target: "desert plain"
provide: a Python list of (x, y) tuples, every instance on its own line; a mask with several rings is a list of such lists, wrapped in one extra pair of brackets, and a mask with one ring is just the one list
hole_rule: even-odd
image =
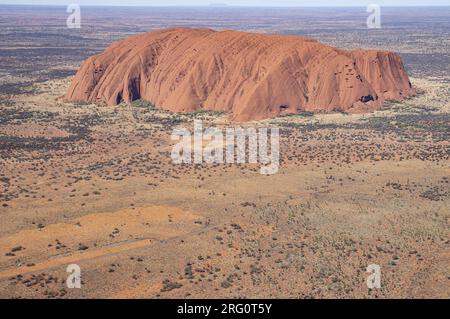
[[(340, 9), (144, 8), (84, 8), (82, 29), (67, 29), (65, 7), (1, 6), (0, 57), (0, 298), (449, 298), (450, 255), (449, 251), (450, 191), (449, 183), (450, 43), (449, 8), (387, 8), (384, 12), (382, 30), (367, 29), (365, 9), (350, 8)], [(133, 34), (167, 26), (186, 26), (308, 36), (340, 48), (368, 48), (392, 50), (400, 53), (417, 95), (400, 102), (387, 102), (382, 109), (368, 114), (326, 113), (305, 113), (245, 123), (233, 123), (226, 114), (200, 111), (180, 114), (158, 110), (145, 101), (109, 106), (81, 103), (67, 103), (62, 99), (83, 59), (101, 51), (113, 41)], [(174, 128), (192, 128), (194, 119), (200, 119), (210, 127), (275, 127), (281, 129), (279, 174), (268, 176), (259, 174), (259, 164), (175, 165), (169, 155), (174, 143), (170, 138)], [(71, 264), (79, 265), (82, 272), (82, 289), (68, 289), (66, 267)], [(366, 268), (372, 264), (380, 265), (382, 287), (378, 289), (368, 289)]]

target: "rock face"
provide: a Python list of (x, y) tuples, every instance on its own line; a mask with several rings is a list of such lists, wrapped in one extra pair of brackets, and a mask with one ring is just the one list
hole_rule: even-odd
[(218, 32), (208, 29), (177, 28), (161, 30), (134, 36), (113, 44), (102, 53), (86, 60), (76, 75), (65, 97), (68, 102), (102, 102), (111, 105), (142, 99), (150, 102), (159, 108), (175, 112), (189, 112), (199, 109), (228, 112), (235, 121), (257, 120), (284, 114), (290, 114), (305, 111), (332, 111), (367, 112), (380, 108), (386, 99), (401, 99), (415, 94), (399, 55), (391, 52), (370, 50), (345, 51), (334, 48), (305, 37), (264, 35), (234, 31)]

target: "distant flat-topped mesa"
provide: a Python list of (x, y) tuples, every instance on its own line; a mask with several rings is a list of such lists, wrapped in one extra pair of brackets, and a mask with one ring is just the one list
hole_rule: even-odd
[(381, 108), (385, 99), (398, 100), (415, 94), (401, 60), (398, 54), (386, 51), (364, 50), (345, 51), (328, 46), (306, 37), (294, 36), (264, 35), (234, 31), (216, 31), (201, 28), (175, 28), (155, 31), (130, 37), (114, 43), (102, 53), (89, 58), (85, 61), (76, 75), (65, 97), (68, 102), (97, 102), (116, 105), (123, 101), (128, 103), (138, 99), (146, 100), (161, 109), (176, 112), (190, 112), (200, 109), (228, 112), (235, 121), (258, 120), (276, 116), (307, 111), (327, 112), (334, 111), (343, 111), (356, 113), (372, 111)]

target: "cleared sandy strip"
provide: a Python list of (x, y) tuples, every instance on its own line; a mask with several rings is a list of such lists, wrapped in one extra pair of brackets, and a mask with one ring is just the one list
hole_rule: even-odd
[[(132, 209), (125, 209), (110, 213), (97, 213), (84, 216), (66, 223), (51, 224), (42, 229), (24, 230), (7, 237), (0, 238), (0, 264), (4, 270), (0, 271), (0, 279), (26, 273), (36, 272), (51, 268), (118, 253), (150, 245), (153, 241), (168, 240), (198, 230), (199, 226), (192, 221), (202, 218), (190, 212), (186, 212), (176, 207), (163, 207), (157, 206)], [(20, 268), (13, 266), (11, 262), (20, 258), (25, 263), (33, 261), (35, 265)], [(62, 251), (56, 250), (56, 246), (64, 244)], [(87, 245), (86, 249), (78, 250), (80, 244)], [(11, 257), (8, 252), (14, 252)]]
[(31, 267), (24, 267), (7, 270), (0, 272), (0, 279), (10, 278), (19, 275), (41, 271), (75, 263), (116, 254), (122, 252), (144, 247), (151, 244), (153, 240), (145, 239), (139, 241), (129, 242), (121, 244), (114, 244), (113, 246), (101, 248), (100, 249), (86, 252), (79, 252), (66, 256), (46, 261), (35, 265)]

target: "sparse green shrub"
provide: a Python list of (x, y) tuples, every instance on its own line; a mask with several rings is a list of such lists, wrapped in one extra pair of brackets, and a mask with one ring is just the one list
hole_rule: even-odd
[(140, 99), (132, 102), (131, 104), (133, 107), (149, 109), (153, 109), (155, 106), (150, 102)]

